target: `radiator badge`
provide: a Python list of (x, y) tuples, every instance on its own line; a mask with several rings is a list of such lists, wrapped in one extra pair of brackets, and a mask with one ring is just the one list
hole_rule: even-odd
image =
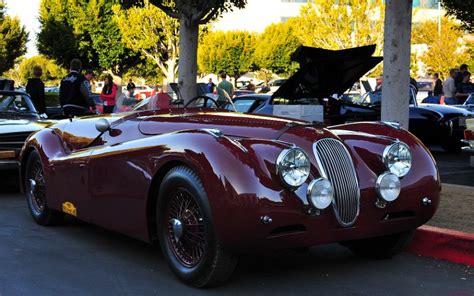
[(63, 212), (67, 213), (68, 214), (76, 217), (77, 215), (77, 211), (75, 206), (70, 202), (65, 202), (62, 204), (62, 208)]

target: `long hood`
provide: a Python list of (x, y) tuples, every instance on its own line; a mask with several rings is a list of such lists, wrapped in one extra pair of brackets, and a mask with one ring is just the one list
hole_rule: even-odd
[(365, 74), (384, 59), (381, 57), (374, 57), (372, 56), (375, 51), (375, 45), (339, 50), (329, 50), (302, 46), (296, 50), (291, 59), (300, 63), (300, 69), (284, 84), (273, 94), (272, 98), (285, 98), (295, 100), (301, 98), (323, 98), (331, 95), (335, 93), (341, 94), (349, 88)]
[(469, 116), (474, 115), (473, 113), (465, 109), (447, 105), (431, 104), (419, 104), (418, 107), (423, 109), (432, 111), (437, 112), (441, 114), (445, 117), (449, 117), (450, 118), (458, 116)]
[(200, 129), (218, 129), (228, 136), (234, 137), (249, 138), (276, 139), (289, 128), (296, 125), (308, 125), (307, 122), (262, 115), (242, 114), (238, 114), (230, 112), (204, 112), (200, 112), (154, 115), (145, 117), (139, 124), (139, 128), (142, 133), (146, 135), (152, 135), (168, 133), (185, 130)]

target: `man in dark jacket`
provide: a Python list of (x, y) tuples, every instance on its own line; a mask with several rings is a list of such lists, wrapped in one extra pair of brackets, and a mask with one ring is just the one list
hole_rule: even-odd
[(435, 81), (435, 85), (433, 91), (433, 95), (436, 97), (440, 97), (443, 93), (443, 85), (441, 79), (439, 77), (438, 73), (435, 73), (434, 76)]
[(95, 109), (95, 104), (88, 98), (89, 90), (86, 90), (85, 77), (80, 73), (82, 65), (81, 61), (77, 59), (72, 59), (70, 66), (70, 73), (65, 77), (61, 81), (59, 94), (60, 98), (60, 103), (66, 116), (70, 117), (75, 116), (81, 116), (87, 114), (90, 108)]
[(33, 73), (34, 77), (28, 79), (26, 87), (26, 91), (29, 95), (35, 107), (40, 114), (46, 113), (45, 92), (44, 88), (44, 84), (41, 79), (42, 73), (42, 68), (39, 66), (35, 66), (33, 69)]

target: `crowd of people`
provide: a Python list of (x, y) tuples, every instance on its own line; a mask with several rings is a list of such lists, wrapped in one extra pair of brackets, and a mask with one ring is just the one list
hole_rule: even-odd
[(434, 76), (435, 83), (432, 92), (430, 92), (428, 98), (423, 102), (430, 103), (442, 103), (444, 100), (444, 104), (451, 105), (463, 104), (466, 100), (470, 94), (474, 93), (474, 84), (470, 81), (471, 77), (471, 73), (468, 71), (468, 67), (466, 64), (462, 64), (459, 68), (455, 68), (451, 69), (447, 78), (444, 82), (442, 81), (437, 73)]

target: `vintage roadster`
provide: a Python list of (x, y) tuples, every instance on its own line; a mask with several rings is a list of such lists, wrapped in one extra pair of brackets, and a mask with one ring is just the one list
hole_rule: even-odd
[(416, 228), (429, 220), (438, 208), (440, 189), (438, 170), (431, 154), (417, 138), (393, 122), (377, 122), (355, 123), (324, 128), (316, 124), (268, 116), (239, 114), (220, 109), (180, 108), (160, 111), (139, 111), (114, 115), (61, 121), (32, 135), (23, 147), (21, 155), (21, 173), (31, 215), (38, 224), (47, 225), (58, 223), (66, 213), (85, 221), (149, 242), (159, 241), (164, 255), (174, 273), (187, 284), (200, 287), (217, 285), (228, 279), (234, 270), (239, 253), (271, 249), (299, 248), (338, 241), (359, 255), (373, 257), (390, 257), (403, 250)]

